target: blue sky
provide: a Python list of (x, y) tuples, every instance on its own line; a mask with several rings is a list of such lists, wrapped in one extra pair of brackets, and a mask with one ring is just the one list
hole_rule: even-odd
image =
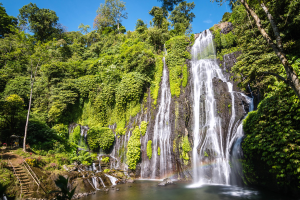
[[(85, 0), (87, 1), (79, 0), (0, 0), (8, 14), (16, 17), (19, 13), (19, 9), (23, 6), (31, 2), (36, 4), (39, 8), (47, 8), (55, 11), (59, 18), (59, 22), (65, 26), (66, 26), (68, 31), (79, 31), (78, 27), (80, 23), (87, 25), (93, 26), (93, 21), (96, 15), (96, 9), (106, 0)], [(230, 12), (230, 9), (228, 5), (219, 6), (217, 3), (213, 3), (208, 0), (195, 0), (195, 7), (193, 11), (196, 16), (192, 24), (194, 33), (198, 33), (213, 26), (215, 24), (219, 22), (225, 12)], [(137, 19), (141, 19), (148, 24), (152, 18), (148, 13), (153, 6), (161, 6), (161, 3), (156, 0), (123, 0), (126, 4), (128, 14), (128, 18), (121, 23), (126, 27), (126, 30), (134, 30)], [(189, 3), (193, 1), (188, 0)]]

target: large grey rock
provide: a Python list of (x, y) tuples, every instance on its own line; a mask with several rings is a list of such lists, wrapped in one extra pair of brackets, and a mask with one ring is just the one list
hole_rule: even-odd
[(164, 186), (168, 185), (173, 184), (173, 181), (171, 179), (167, 178), (165, 179), (157, 185), (160, 186)]
[(126, 182), (129, 183), (134, 183), (134, 180), (132, 179), (127, 179)]

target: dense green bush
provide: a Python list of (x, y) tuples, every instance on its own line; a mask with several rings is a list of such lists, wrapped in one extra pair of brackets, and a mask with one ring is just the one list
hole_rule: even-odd
[(286, 187), (286, 186), (294, 188), (300, 187), (299, 178), (300, 180), (300, 126), (299, 122), (300, 118), (300, 108), (299, 99), (295, 96), (293, 91), (283, 83), (277, 85), (277, 89), (260, 103), (257, 110), (249, 113), (243, 124), (246, 136), (242, 145), (244, 155), (243, 164), (245, 176), (245, 180), (252, 184), (259, 184), (267, 186), (267, 185), (276, 183), (282, 187)]
[(140, 130), (142, 135), (144, 136), (145, 135), (147, 130), (148, 122), (144, 121), (142, 121), (140, 125)]
[(74, 154), (71, 155), (71, 160), (74, 161), (80, 162), (81, 164), (86, 165), (90, 165), (92, 162), (93, 161), (92, 156), (89, 152), (85, 151), (79, 151), (78, 155)]
[(69, 138), (70, 142), (74, 143), (74, 144), (78, 145), (81, 135), (81, 129), (80, 125), (77, 125), (74, 129), (70, 134)]
[(68, 138), (68, 126), (63, 124), (56, 124), (56, 125), (52, 127), (52, 131), (53, 129), (55, 133), (59, 136), (64, 138)]
[(125, 75), (124, 76), (121, 81), (117, 88), (116, 95), (116, 104), (119, 113), (123, 113), (126, 109), (128, 104), (131, 102), (138, 104), (143, 94), (144, 87), (147, 81), (149, 81), (145, 76), (137, 72), (132, 72)]
[(151, 95), (154, 100), (153, 104), (155, 105), (157, 104), (157, 100), (159, 92), (160, 85), (161, 79), (163, 72), (163, 66), (164, 68), (163, 61), (163, 56), (157, 56), (156, 59), (155, 70), (155, 74), (153, 80), (151, 84), (150, 91), (151, 89)]
[(140, 139), (141, 135), (140, 130), (138, 126), (137, 125), (133, 131), (132, 130), (132, 135), (129, 140), (128, 143), (128, 148), (126, 156), (127, 156), (127, 162), (129, 169), (135, 170), (136, 168), (136, 166), (140, 159), (141, 151), (141, 144)]
[(219, 52), (223, 49), (227, 49), (233, 47), (237, 45), (237, 36), (232, 32), (227, 33), (229, 34), (223, 34), (219, 32), (222, 30), (218, 29), (213, 32), (214, 36), (215, 36), (214, 41), (216, 45), (216, 47)]
[(115, 137), (115, 136), (110, 128), (95, 126), (96, 127), (91, 127), (88, 131), (88, 137), (87, 135), (88, 140), (88, 144), (91, 149), (94, 150), (100, 148), (104, 150), (108, 150), (112, 145), (114, 141)]
[(110, 159), (109, 157), (104, 157), (106, 158), (102, 158), (102, 160), (104, 163), (108, 163)]
[(166, 42), (166, 48), (168, 52), (167, 56), (166, 57), (166, 63), (168, 67), (169, 71), (169, 76), (170, 88), (172, 96), (176, 96), (179, 97), (182, 84), (186, 86), (187, 80), (188, 79), (187, 74), (186, 68), (184, 68), (184, 65), (186, 61), (186, 59), (191, 59), (191, 55), (190, 54), (187, 50), (188, 45), (190, 44), (190, 40), (188, 37), (184, 36), (177, 36), (172, 38)]
[(119, 135), (125, 135), (126, 134), (126, 130), (128, 129), (124, 128), (120, 128), (122, 127), (118, 128), (120, 127), (116, 128), (116, 134)]

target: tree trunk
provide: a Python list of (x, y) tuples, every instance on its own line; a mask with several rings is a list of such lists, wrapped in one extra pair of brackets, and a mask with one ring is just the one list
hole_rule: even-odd
[(119, 22), (117, 23), (118, 33), (120, 34), (119, 26)]
[[(33, 85), (33, 81), (31, 84), (31, 88), (30, 95), (29, 104), (27, 116), (25, 128), (24, 138), (23, 145), (23, 151), (26, 152), (26, 144), (27, 132), (29, 120), (31, 105), (32, 97)], [(31, 76), (32, 78), (32, 75)]]
[(271, 26), (276, 37), (276, 40), (277, 44), (274, 44), (272, 40), (263, 27), (262, 27), (260, 18), (258, 16), (249, 6), (246, 1), (247, 0), (240, 0), (246, 9), (247, 12), (251, 14), (255, 21), (259, 31), (260, 31), (262, 35), (275, 52), (275, 53), (280, 60), (284, 67), (286, 72), (287, 78), (286, 82), (294, 91), (300, 100), (300, 82), (296, 73), (293, 69), (291, 65), (289, 63), (283, 51), (282, 45), (282, 41), (278, 29), (272, 16), (269, 12), (266, 6), (262, 3), (261, 6), (267, 15), (268, 18), (271, 24)]
[(33, 76), (32, 66), (31, 69), (31, 86), (30, 95), (29, 104), (27, 116), (25, 128), (24, 138), (23, 145), (23, 151), (26, 152), (26, 143), (27, 133), (29, 120), (31, 105), (32, 100), (33, 86), (35, 79), (35, 78), (37, 71), (39, 63), (38, 63), (35, 70), (34, 77)]

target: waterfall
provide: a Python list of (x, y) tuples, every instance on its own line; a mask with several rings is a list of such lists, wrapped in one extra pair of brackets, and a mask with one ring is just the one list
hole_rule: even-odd
[(97, 177), (93, 176), (95, 177), (92, 177), (92, 181), (95, 189), (98, 190), (100, 190), (98, 187)]
[(101, 177), (98, 177), (100, 180), (104, 188), (105, 187), (106, 187)]
[[(147, 130), (144, 137), (141, 137), (141, 148), (142, 154), (141, 159), (142, 157), (141, 170), (141, 178), (148, 178), (149, 176), (150, 169), (151, 165), (150, 164), (150, 160), (148, 159), (147, 152), (147, 144), (149, 140), (148, 132), (148, 128)], [(148, 126), (150, 125), (151, 121), (150, 119), (149, 122), (148, 121), (148, 117), (147, 114), (146, 114), (143, 121), (144, 121), (148, 122), (149, 123)]]
[[(165, 58), (162, 59), (164, 64), (162, 80), (161, 87), (161, 99), (158, 112), (155, 119), (154, 130), (153, 143), (152, 147), (153, 151), (152, 175), (152, 179), (158, 177), (163, 178), (166, 174), (172, 170), (171, 153), (171, 138), (170, 140), (171, 132), (171, 128), (169, 116), (170, 116), (170, 112), (171, 94), (169, 84), (168, 72), (167, 67), (165, 62)], [(160, 155), (158, 155), (158, 148), (160, 148)]]
[(146, 154), (147, 150), (148, 135), (148, 131), (147, 130), (144, 137), (141, 137), (142, 151), (143, 153), (144, 151), (144, 157), (142, 153), (142, 159), (144, 159), (142, 163), (141, 164), (141, 178), (146, 178), (148, 177), (146, 173), (145, 173), (148, 169), (149, 171), (150, 163), (150, 162)]
[(118, 179), (110, 175), (106, 174), (104, 175), (106, 176), (111, 180), (109, 181), (113, 184), (111, 185), (116, 185), (116, 181), (118, 181)]
[[(207, 30), (200, 34), (192, 48), (192, 59), (191, 63), (192, 69), (193, 89), (192, 93), (193, 105), (193, 138), (194, 142), (192, 155), (193, 159), (192, 163), (193, 169), (194, 186), (205, 184), (229, 184), (231, 171), (230, 164), (230, 150), (233, 143), (237, 140), (236, 119), (235, 96), (237, 92), (233, 92), (233, 84), (227, 81), (217, 63), (215, 50), (212, 33), (208, 30)], [(229, 92), (231, 96), (231, 104), (229, 107), (231, 115), (227, 131), (223, 132), (221, 125), (221, 119), (216, 112), (217, 108), (214, 92), (213, 78), (217, 78), (226, 83)], [(240, 132), (240, 126), (237, 128)]]
[(81, 134), (80, 139), (78, 145), (79, 146), (78, 150), (82, 150), (86, 151), (90, 149), (88, 148), (87, 143), (87, 133), (89, 129), (89, 127), (87, 126), (83, 126), (79, 127), (81, 128)]
[[(233, 171), (232, 169), (231, 179), (231, 183), (235, 185), (243, 185), (242, 179), (243, 175), (242, 165), (241, 160), (243, 157), (243, 153), (241, 143), (243, 139), (244, 134), (243, 127), (243, 123), (241, 122), (237, 129), (236, 134), (236, 138), (234, 138), (233, 141), (234, 142), (231, 155), (231, 164)], [(246, 99), (249, 104), (249, 112), (253, 111), (254, 109), (254, 105), (252, 93), (250, 87), (249, 88), (252, 98), (249, 97), (243, 94), (242, 94)]]

